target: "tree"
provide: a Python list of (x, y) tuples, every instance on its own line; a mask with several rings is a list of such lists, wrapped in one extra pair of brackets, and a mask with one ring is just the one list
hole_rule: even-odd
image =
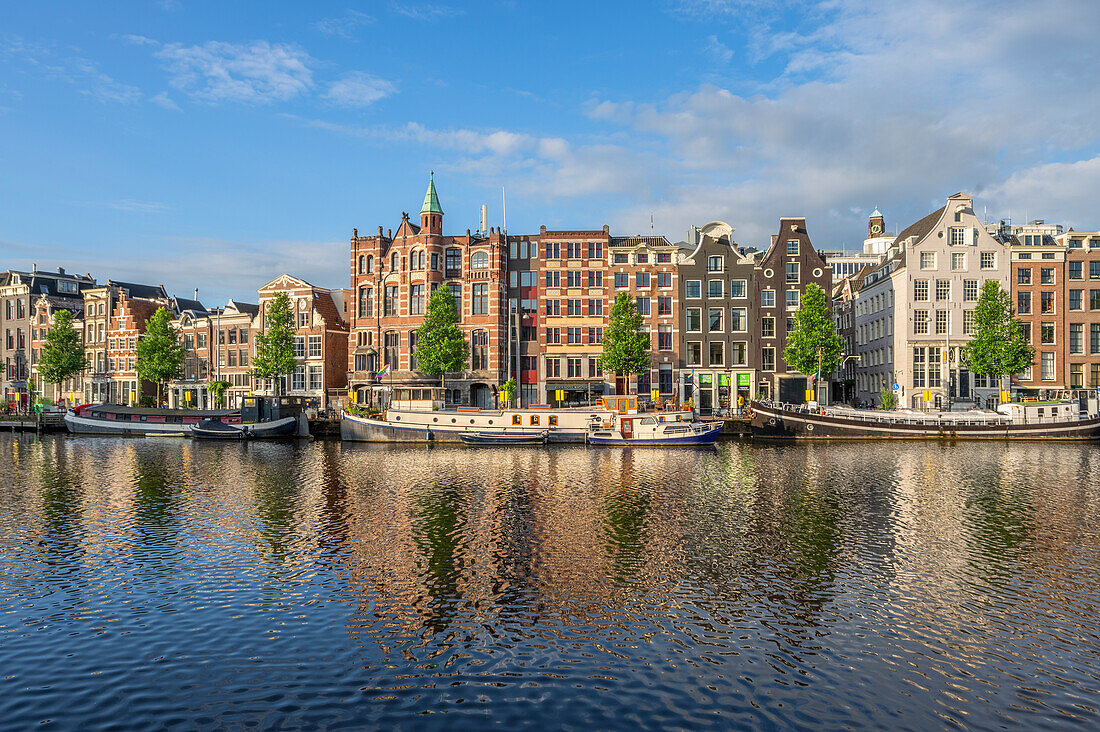
[(1016, 374), (1033, 365), (1036, 351), (1027, 341), (1020, 321), (1015, 318), (1010, 296), (996, 280), (986, 280), (974, 311), (974, 328), (971, 340), (963, 348), (961, 358), (972, 373), (1000, 377)]
[(428, 375), (440, 375), (441, 385), (445, 387), (445, 373), (449, 371), (460, 371), (465, 369), (469, 353), (469, 347), (461, 330), (457, 324), (458, 318), (453, 297), (448, 286), (440, 286), (431, 293), (425, 317), (417, 333), (417, 344), (415, 352), (418, 371)]
[(650, 335), (642, 331), (642, 318), (637, 311), (635, 299), (626, 292), (619, 292), (613, 304), (609, 316), (609, 322), (603, 336), (603, 350), (597, 363), (602, 372), (612, 371), (619, 377), (628, 374), (636, 374), (648, 370), (650, 365)]
[(810, 283), (802, 297), (800, 306), (794, 317), (794, 329), (788, 333), (784, 356), (787, 363), (801, 373), (817, 380), (822, 373), (832, 372), (839, 366), (843, 352), (844, 342), (836, 330), (825, 292), (819, 285)]
[(891, 410), (895, 408), (897, 400), (894, 392), (890, 387), (884, 386), (880, 392), (880, 410)]
[(225, 380), (216, 380), (209, 383), (208, 388), (213, 398), (215, 406), (220, 407), (224, 406), (224, 394), (226, 390), (231, 384)]
[(256, 337), (256, 353), (253, 359), (252, 373), (256, 377), (273, 380), (275, 393), (278, 396), (280, 377), (290, 374), (297, 368), (297, 362), (294, 352), (294, 321), (289, 296), (281, 291), (268, 303), (264, 318), (264, 328)]
[(49, 330), (39, 359), (38, 368), (39, 375), (45, 382), (55, 384), (59, 392), (61, 383), (85, 371), (90, 365), (85, 355), (80, 333), (73, 327), (71, 311), (61, 310), (54, 314), (53, 323)]
[(500, 385), (499, 390), (502, 402), (509, 404), (515, 399), (517, 384), (516, 379), (513, 377)]
[(136, 352), (138, 377), (155, 383), (157, 388), (156, 397), (157, 403), (161, 403), (161, 387), (170, 380), (182, 377), (185, 353), (178, 334), (171, 322), (172, 316), (164, 307), (159, 307), (146, 324), (145, 331), (138, 340)]

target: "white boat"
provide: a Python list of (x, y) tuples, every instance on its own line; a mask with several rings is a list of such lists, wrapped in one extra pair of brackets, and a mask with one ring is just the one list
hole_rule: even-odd
[(397, 389), (389, 408), (379, 415), (367, 416), (344, 413), (341, 422), (341, 436), (343, 440), (375, 442), (463, 442), (463, 435), (496, 435), (534, 438), (545, 432), (547, 443), (585, 443), (591, 434), (601, 431), (622, 429), (625, 424), (629, 433), (634, 425), (649, 416), (667, 423), (696, 423), (692, 412), (639, 412), (636, 396), (604, 396), (596, 405), (567, 408), (533, 407), (522, 409), (489, 410), (473, 407), (443, 408), (440, 402), (432, 398), (438, 389)]

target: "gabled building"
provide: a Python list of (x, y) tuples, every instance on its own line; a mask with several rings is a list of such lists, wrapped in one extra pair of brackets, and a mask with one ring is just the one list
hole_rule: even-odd
[(1065, 336), (1062, 340), (1068, 384), (1071, 389), (1100, 388), (1100, 231), (1075, 231), (1071, 229), (1054, 237), (1065, 250), (1065, 301), (1061, 304), (1065, 322)]
[[(374, 236), (360, 236), (355, 229), (351, 238), (350, 325), (345, 371), (353, 400), (365, 404), (374, 398), (374, 389), (438, 386), (441, 378), (420, 373), (416, 361), (416, 333), (422, 323), (431, 293), (440, 286), (449, 287), (457, 303), (460, 324), (471, 350), (466, 370), (446, 375), (446, 402), (492, 406), (498, 385), (506, 380), (508, 336), (506, 326), (507, 245), (503, 232), (491, 227), (488, 232), (447, 235), (443, 234), (443, 213), (432, 177), (425, 195), (417, 226), (405, 212), (396, 231), (379, 228)], [(377, 377), (384, 368), (385, 378)]]
[(136, 371), (136, 341), (144, 331), (146, 322), (159, 307), (169, 307), (171, 301), (163, 286), (139, 284), (108, 280), (103, 283), (83, 291), (84, 303), (85, 354), (90, 364), (90, 371), (84, 379), (84, 402), (137, 403), (141, 397), (155, 394), (151, 384), (139, 384)]

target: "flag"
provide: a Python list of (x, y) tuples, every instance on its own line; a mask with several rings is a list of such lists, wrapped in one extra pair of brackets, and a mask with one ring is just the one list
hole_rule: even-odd
[(387, 364), (376, 374), (376, 378), (381, 378), (385, 376), (389, 373), (389, 365)]

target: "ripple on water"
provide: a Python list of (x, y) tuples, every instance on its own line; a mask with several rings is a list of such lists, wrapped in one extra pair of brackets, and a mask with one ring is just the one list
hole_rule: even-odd
[(217, 445), (179, 441), (4, 437), (0, 445), (0, 718), (15, 729), (48, 721), (57, 727), (414, 726), (481, 728), (488, 724), (585, 728), (1077, 727), (1097, 724), (1100, 701), (1097, 458), (1089, 445), (724, 445), (709, 451), (361, 446), (332, 443)]

